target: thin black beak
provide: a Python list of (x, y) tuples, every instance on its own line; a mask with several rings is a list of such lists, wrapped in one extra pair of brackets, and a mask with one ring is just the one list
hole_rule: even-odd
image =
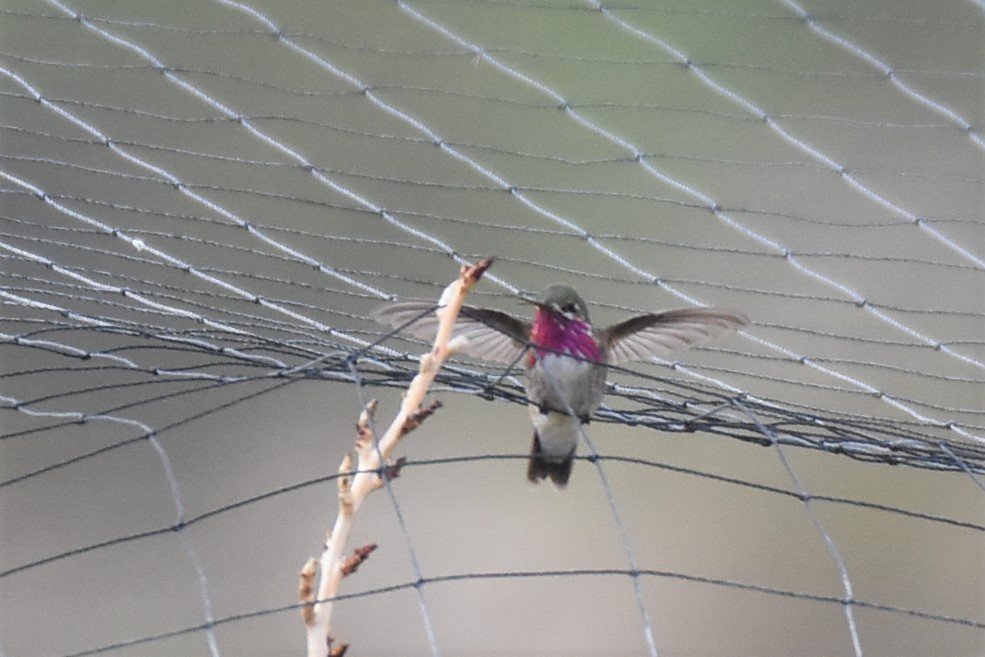
[(545, 305), (537, 300), (525, 297), (518, 297), (518, 301), (522, 303), (529, 304), (536, 306), (541, 309), (545, 309)]

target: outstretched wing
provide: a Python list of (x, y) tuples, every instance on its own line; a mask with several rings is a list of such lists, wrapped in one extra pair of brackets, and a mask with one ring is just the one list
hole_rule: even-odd
[(689, 308), (635, 316), (606, 328), (599, 334), (600, 342), (607, 347), (608, 362), (612, 364), (634, 360), (638, 361), (661, 356), (705, 342), (725, 332), (736, 329), (748, 323), (748, 319), (741, 314), (709, 308)]
[[(524, 350), (531, 326), (526, 322), (506, 313), (489, 309), (463, 306), (456, 322), (452, 337), (464, 336), (468, 341), (461, 351), (474, 357), (493, 361), (512, 362), (519, 357)], [(372, 311), (371, 315), (376, 321), (390, 325), (414, 336), (430, 341), (434, 340), (439, 323), (435, 313), (437, 306), (433, 301), (409, 300), (388, 303)]]

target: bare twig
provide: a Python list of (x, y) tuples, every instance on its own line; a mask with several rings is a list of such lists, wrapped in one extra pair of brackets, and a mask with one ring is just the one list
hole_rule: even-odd
[[(419, 372), (409, 386), (396, 417), (378, 443), (374, 438), (372, 427), (377, 401), (372, 399), (361, 413), (356, 426), (355, 465), (351, 452), (345, 455), (339, 468), (338, 491), (338, 512), (334, 526), (328, 537), (320, 559), (309, 559), (300, 573), (299, 593), (302, 604), (302, 613), (307, 629), (307, 657), (340, 657), (348, 648), (348, 644), (334, 644), (331, 625), (333, 601), (338, 592), (342, 578), (356, 571), (376, 548), (376, 543), (357, 548), (348, 558), (344, 557), (354, 518), (368, 495), (398, 475), (404, 459), (393, 460), (392, 455), (402, 438), (418, 427), (442, 405), (436, 401), (422, 407), (425, 395), (443, 362), (461, 346), (450, 339), (456, 319), (466, 296), (492, 262), (493, 258), (487, 258), (474, 265), (463, 265), (458, 279), (444, 290), (438, 304), (439, 329), (431, 351), (421, 357)], [(316, 594), (313, 585), (317, 574), (319, 578)]]

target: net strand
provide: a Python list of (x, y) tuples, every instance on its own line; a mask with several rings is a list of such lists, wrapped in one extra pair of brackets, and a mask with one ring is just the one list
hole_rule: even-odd
[[(425, 591), (426, 578), (423, 571), (417, 549), (411, 535), (410, 529), (401, 508), (391, 477), (381, 476), (388, 499), (397, 521), (417, 583), (414, 588), (423, 625), (431, 654), (435, 657), (440, 657), (441, 653)], [(364, 391), (364, 384), (357, 365), (357, 359), (353, 358), (349, 361), (349, 369), (354, 382), (360, 412), (370, 407)], [(368, 414), (369, 422), (373, 437), (374, 447), (381, 461), (385, 462), (379, 443), (380, 433), (377, 429), (374, 414)]]
[[(848, 286), (827, 277), (800, 263), (790, 249), (740, 223), (724, 212), (714, 199), (686, 184), (672, 178), (655, 167), (644, 158), (641, 150), (572, 109), (563, 96), (496, 58), (482, 48), (468, 41), (426, 15), (419, 9), (398, 1), (398, 6), (411, 16), (482, 59), (507, 75), (546, 94), (564, 110), (566, 115), (588, 130), (623, 148), (647, 171), (660, 181), (688, 194), (713, 212), (718, 218), (757, 242), (783, 255), (787, 262), (806, 275), (845, 294), (854, 303), (871, 314), (929, 345), (939, 347), (940, 351), (984, 370), (985, 363), (960, 353), (936, 340), (892, 318), (868, 304), (866, 299)], [(885, 200), (851, 177), (845, 168), (790, 134), (750, 101), (725, 88), (691, 63), (687, 57), (657, 37), (636, 28), (599, 3), (591, 3), (602, 14), (629, 32), (669, 52), (718, 93), (737, 102), (753, 115), (763, 118), (771, 128), (787, 140), (830, 167), (860, 191), (882, 203), (906, 219), (918, 219), (901, 208)], [(697, 305), (704, 305), (700, 301), (669, 286), (660, 277), (636, 267), (600, 243), (588, 233), (569, 221), (542, 207), (514, 190), (513, 195), (527, 207), (571, 230), (580, 230), (590, 244), (643, 279), (653, 281), (682, 300)], [(740, 332), (744, 336), (762, 346), (804, 363), (813, 369), (871, 392), (873, 387), (853, 377), (816, 363), (803, 354), (798, 354), (774, 342), (752, 335), (748, 332)], [(922, 421), (933, 420), (888, 395), (881, 395), (884, 401)], [(515, 189), (477, 163), (461, 155), (459, 159), (511, 191)], [(985, 263), (975, 257), (972, 261), (976, 267), (985, 268)]]
[(862, 647), (853, 607), (855, 598), (853, 585), (847, 567), (839, 549), (830, 534), (826, 529), (817, 514), (811, 497), (786, 455), (782, 446), (776, 439), (773, 431), (761, 423), (757, 417), (740, 401), (735, 401), (736, 407), (749, 416), (763, 434), (769, 438), (785, 470), (796, 489), (797, 493), (812, 524), (819, 534), (838, 572), (844, 594), (843, 607), (849, 634), (856, 657), (862, 657), (864, 653)]
[[(458, 46), (427, 51), (365, 47), (367, 51), (407, 56), (473, 57), (548, 99), (544, 103), (409, 84), (372, 84), (301, 43), (308, 38), (339, 45), (316, 34), (287, 31), (250, 3), (216, 0), (258, 21), (262, 29), (199, 29), (83, 15), (59, 0), (48, 0), (63, 16), (2, 10), (3, 16), (81, 25), (101, 40), (132, 52), (145, 63), (119, 65), (1, 55), (11, 61), (80, 70), (158, 70), (171, 89), (192, 94), (218, 115), (194, 118), (46, 94), (30, 75), (0, 65), (0, 74), (20, 88), (0, 94), (2, 102), (31, 102), (88, 135), (72, 137), (14, 125), (0, 126), (6, 133), (106, 148), (127, 170), (51, 157), (2, 156), (11, 172), (0, 171), (3, 199), (35, 199), (79, 227), (44, 226), (55, 238), (16, 234), (33, 226), (12, 216), (0, 217), (11, 232), (0, 234), (0, 262), (35, 268), (40, 274), (12, 273), (0, 296), (11, 329), (0, 334), (0, 345), (70, 362), (64, 367), (37, 366), (1, 373), (0, 382), (20, 386), (38, 374), (125, 373), (141, 380), (79, 388), (66, 383), (55, 392), (0, 396), (0, 411), (45, 423), (0, 433), (0, 443), (105, 421), (128, 429), (131, 437), (0, 480), (0, 491), (147, 439), (167, 482), (176, 518), (172, 526), (115, 537), (7, 567), (0, 580), (88, 552), (177, 532), (197, 581), (203, 623), (76, 652), (89, 655), (201, 632), (213, 657), (220, 655), (215, 629), (222, 625), (292, 610), (297, 606), (258, 608), (242, 614), (215, 615), (209, 579), (186, 528), (248, 505), (332, 480), (335, 474), (264, 491), (188, 518), (173, 463), (158, 438), (164, 433), (299, 381), (316, 380), (353, 385), (361, 403), (368, 387), (401, 388), (412, 371), (405, 349), (389, 348), (397, 332), (347, 331), (318, 318), (325, 309), (287, 297), (275, 300), (252, 291), (272, 282), (359, 300), (393, 298), (391, 282), (434, 284), (374, 269), (333, 267), (290, 244), (319, 238), (385, 246), (401, 253), (469, 259), (458, 245), (414, 224), (416, 218), (478, 229), (486, 223), (412, 209), (388, 209), (341, 179), (394, 183), (417, 189), (507, 193), (512, 201), (553, 223), (547, 228), (500, 224), (494, 229), (585, 242), (627, 276), (537, 262), (538, 270), (625, 284), (655, 284), (689, 303), (702, 304), (684, 289), (709, 288), (855, 306), (899, 336), (887, 338), (760, 321), (747, 338), (751, 352), (719, 351), (719, 355), (806, 366), (825, 380), (745, 373), (740, 367), (658, 363), (686, 381), (620, 368), (596, 420), (678, 433), (696, 431), (772, 447), (794, 487), (794, 491), (664, 463), (604, 454), (584, 435), (629, 566), (625, 569), (492, 572), (425, 576), (394, 490), (386, 485), (416, 579), (345, 595), (340, 600), (414, 589), (432, 655), (441, 654), (424, 589), (444, 583), (487, 579), (615, 575), (631, 577), (647, 649), (658, 653), (642, 585), (645, 578), (668, 578), (839, 606), (845, 616), (855, 655), (864, 654), (855, 609), (877, 610), (983, 630), (980, 620), (857, 600), (842, 552), (816, 513), (822, 503), (841, 504), (983, 535), (981, 523), (808, 491), (785, 450), (791, 446), (872, 462), (962, 473), (985, 492), (985, 441), (980, 410), (960, 401), (886, 393), (878, 370), (913, 375), (922, 384), (982, 385), (981, 377), (951, 366), (984, 369), (978, 337), (938, 339), (920, 315), (981, 319), (982, 312), (956, 307), (906, 307), (869, 298), (810, 263), (838, 257), (975, 274), (985, 269), (983, 258), (943, 232), (942, 225), (981, 226), (972, 218), (922, 216), (863, 182), (864, 178), (785, 124), (797, 118), (896, 129), (960, 131), (980, 150), (982, 135), (956, 110), (909, 85), (904, 75), (925, 73), (980, 78), (974, 71), (930, 71), (896, 67), (828, 27), (839, 19), (810, 14), (793, 0), (780, 0), (790, 13), (727, 12), (719, 15), (800, 22), (821, 40), (844, 50), (876, 73), (845, 73), (860, 79), (885, 80), (904, 98), (941, 115), (947, 123), (868, 121), (810, 114), (770, 113), (711, 74), (742, 63), (698, 62), (624, 16), (647, 8), (594, 5), (562, 11), (590, 11), (668, 54), (667, 58), (576, 57), (479, 45), (409, 1), (396, 3), (402, 13)], [(811, 157), (811, 162), (759, 162), (697, 157), (693, 161), (741, 166), (809, 167), (832, 173), (846, 186), (896, 217), (859, 228), (848, 222), (773, 212), (778, 218), (863, 230), (878, 226), (915, 226), (954, 255), (954, 259), (791, 249), (739, 218), (772, 214), (767, 208), (725, 207), (654, 162), (686, 156), (646, 151), (581, 110), (610, 107), (674, 111), (658, 103), (572, 102), (522, 65), (507, 63), (509, 55), (681, 67), (743, 112), (693, 110), (733, 121), (762, 121), (779, 138)], [(798, 499), (837, 568), (843, 595), (830, 596), (640, 567), (604, 468), (604, 461), (671, 471)], [(546, 155), (443, 137), (439, 130), (391, 99), (390, 93), (406, 91), (551, 111), (626, 152), (626, 156), (589, 158)], [(247, 76), (167, 64), (139, 40), (111, 33), (113, 26), (196, 34), (275, 38), (278, 46), (348, 83), (353, 90), (334, 92), (294, 89)], [(411, 144), (429, 144), (488, 182), (473, 185), (314, 166), (300, 148), (260, 127), (263, 121), (285, 121)], [(538, 199), (544, 195), (647, 201), (704, 210), (764, 248), (735, 249), (592, 232)], [(418, 132), (416, 136), (374, 133), (271, 113), (246, 114), (193, 80), (199, 75), (228, 79), (283, 93), (316, 98), (360, 98)], [(832, 292), (817, 295), (655, 274), (634, 264), (628, 246), (647, 244), (782, 263)], [(614, 191), (515, 184), (474, 153), (503, 154), (579, 166), (631, 162), (691, 200)], [(92, 108), (174, 124), (227, 123), (289, 160), (233, 156), (113, 138), (82, 117)], [(323, 235), (253, 221), (206, 196), (208, 192), (231, 193), (377, 216), (409, 237), (406, 242)], [(187, 181), (141, 154), (143, 149), (269, 169), (291, 167), (348, 202), (333, 203), (289, 193)], [(199, 216), (64, 194), (22, 172), (33, 167), (80, 172), (117, 183), (167, 186), (215, 216)], [(163, 245), (169, 240), (307, 266), (345, 289), (250, 270), (195, 264)], [(945, 356), (948, 365), (934, 372), (913, 364), (821, 355), (788, 346), (783, 335), (824, 337)], [(436, 388), (526, 405), (522, 384), (506, 369), (452, 362), (438, 379)], [(120, 225), (99, 216), (105, 209), (233, 228), (249, 236), (251, 246)], [(139, 418), (142, 410), (210, 390), (231, 390), (241, 384), (258, 388), (156, 428)], [(182, 287), (75, 261), (111, 257), (115, 266), (134, 264), (189, 274), (204, 287), (181, 296)], [(814, 408), (797, 397), (819, 391), (877, 400), (889, 417)], [(754, 396), (733, 383), (741, 375), (793, 386), (792, 402)], [(82, 395), (130, 388), (141, 398), (91, 411)], [(525, 458), (518, 454), (483, 454), (471, 457), (408, 461), (407, 467)], [(113, 236), (127, 253), (88, 246), (90, 236)], [(976, 176), (925, 175), (930, 179), (981, 186)], [(119, 339), (115, 347), (89, 347), (82, 336)], [(553, 6), (484, 1), (487, 5), (557, 11)], [(183, 366), (170, 360), (193, 353), (209, 357)], [(521, 289), (511, 280), (491, 279), (512, 295)], [(335, 319), (366, 321), (360, 313), (337, 314)], [(826, 71), (787, 71), (789, 75), (826, 76)], [(851, 16), (853, 20), (892, 21), (885, 17)], [(617, 310), (637, 310), (611, 302), (598, 305)], [(150, 341), (154, 354), (145, 353), (136, 341)], [(883, 171), (895, 177), (922, 175), (903, 171)]]

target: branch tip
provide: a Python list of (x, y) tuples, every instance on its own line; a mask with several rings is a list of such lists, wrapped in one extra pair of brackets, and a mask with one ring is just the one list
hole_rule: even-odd
[(407, 461), (406, 457), (400, 457), (394, 462), (389, 464), (380, 470), (380, 475), (381, 481), (384, 480), (390, 481), (399, 477), (402, 468)]
[(361, 564), (366, 561), (372, 552), (376, 550), (378, 545), (374, 543), (370, 543), (355, 549), (348, 559), (341, 565), (341, 572), (344, 577), (356, 572)]
[(426, 406), (419, 407), (417, 410), (407, 415), (401, 429), (401, 435), (406, 435), (418, 427), (438, 409), (442, 407), (442, 403), (438, 400), (433, 400)]
[(495, 256), (489, 256), (472, 265), (463, 264), (461, 271), (461, 278), (475, 282), (479, 280), (487, 269), (491, 267), (495, 260)]

